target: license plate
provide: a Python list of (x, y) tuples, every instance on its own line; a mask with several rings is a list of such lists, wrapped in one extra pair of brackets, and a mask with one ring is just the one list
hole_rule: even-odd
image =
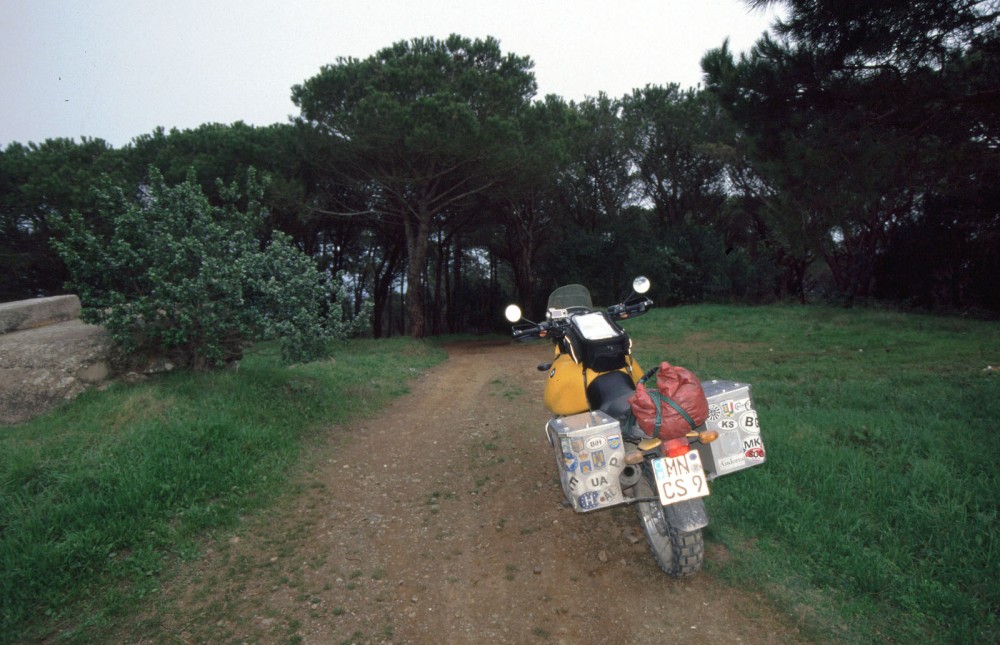
[(658, 493), (661, 504), (665, 506), (687, 500), (702, 497), (709, 494), (708, 483), (697, 451), (693, 450), (686, 455), (670, 458), (660, 458), (652, 460), (652, 464)]

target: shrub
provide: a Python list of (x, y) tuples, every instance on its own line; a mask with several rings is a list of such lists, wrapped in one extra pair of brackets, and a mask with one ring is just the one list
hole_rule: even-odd
[(240, 359), (246, 345), (262, 338), (281, 337), (285, 359), (298, 362), (328, 355), (332, 338), (344, 337), (358, 327), (343, 321), (340, 308), (329, 306), (338, 292), (329, 277), (318, 271), (313, 261), (294, 247), (287, 236), (277, 231), (262, 245), (256, 234), (266, 216), (260, 202), (264, 187), (252, 171), (248, 173), (245, 210), (239, 208), (240, 193), (236, 185), (220, 187), (222, 205), (211, 205), (191, 171), (183, 184), (168, 187), (158, 169), (150, 168), (150, 181), (130, 200), (118, 186), (98, 190), (100, 221), (88, 223), (78, 211), (55, 221), (62, 238), (52, 242), (71, 273), (67, 288), (77, 291), (83, 304), (82, 319), (104, 326), (126, 353), (166, 357), (181, 366), (207, 370)]

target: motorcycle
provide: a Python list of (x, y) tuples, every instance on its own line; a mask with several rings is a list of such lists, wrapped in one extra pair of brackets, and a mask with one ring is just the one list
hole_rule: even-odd
[[(519, 306), (509, 305), (504, 315), (511, 324), (515, 340), (549, 339), (554, 345), (553, 360), (537, 367), (548, 374), (543, 400), (553, 417), (545, 424), (545, 434), (554, 453), (567, 505), (582, 513), (624, 504), (635, 506), (643, 533), (660, 568), (672, 577), (690, 577), (700, 570), (704, 556), (703, 528), (709, 523), (704, 499), (709, 493), (709, 481), (718, 476), (763, 463), (765, 454), (749, 385), (723, 380), (702, 384), (693, 378), (705, 403), (705, 417), (697, 422), (674, 400), (656, 395), (656, 429), (650, 437), (638, 424), (634, 410), (638, 395), (662, 370), (674, 369), (666, 362), (644, 373), (632, 354), (632, 341), (619, 322), (647, 313), (654, 304), (646, 295), (652, 284), (644, 277), (637, 277), (629, 298), (602, 311), (594, 308), (589, 292), (583, 285), (567, 285), (554, 290), (548, 300), (545, 320), (538, 323), (525, 319)], [(658, 435), (662, 416), (681, 414), (689, 425), (679, 435), (665, 439)]]

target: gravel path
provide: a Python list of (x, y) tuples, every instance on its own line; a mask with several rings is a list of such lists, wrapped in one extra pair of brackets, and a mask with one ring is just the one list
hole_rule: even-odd
[[(775, 615), (760, 597), (739, 593), (703, 572), (689, 580), (672, 580), (660, 572), (647, 548), (633, 510), (627, 506), (581, 516), (564, 507), (554, 462), (542, 429), (548, 415), (541, 402), (545, 375), (534, 368), (549, 357), (549, 345), (471, 342), (448, 346), (449, 359), (414, 382), (409, 393), (378, 417), (352, 427), (331, 429), (330, 439), (314, 457), (315, 466), (301, 477), (301, 492), (247, 527), (239, 536), (208, 546), (205, 557), (178, 574), (154, 609), (136, 620), (134, 634), (157, 634), (152, 638), (124, 637), (130, 642), (371, 643), (801, 643), (798, 632)], [(727, 557), (721, 548), (709, 545), (706, 559)]]

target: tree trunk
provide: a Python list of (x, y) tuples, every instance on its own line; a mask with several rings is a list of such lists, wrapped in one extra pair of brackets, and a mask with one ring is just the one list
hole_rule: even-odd
[(532, 261), (534, 253), (534, 240), (529, 238), (521, 248), (518, 257), (517, 287), (521, 301), (526, 306), (530, 305), (533, 301), (534, 295), (534, 279)]
[(432, 321), (432, 334), (437, 335), (441, 333), (442, 327), (442, 318), (441, 313), (445, 306), (445, 299), (444, 295), (445, 285), (445, 277), (447, 257), (447, 249), (448, 241), (439, 234), (437, 246), (436, 269), (434, 279), (434, 286), (435, 290), (434, 295)]
[(404, 213), (404, 226), (408, 251), (407, 270), (406, 311), (409, 317), (409, 335), (414, 338), (422, 338), (426, 335), (424, 308), (424, 293), (422, 275), (425, 266), (429, 241), (431, 215), (427, 210), (424, 204), (420, 204), (416, 213)]
[(450, 332), (455, 333), (468, 322), (462, 319), (465, 308), (465, 303), (459, 301), (458, 295), (461, 291), (462, 279), (462, 267), (463, 253), (462, 249), (461, 238), (459, 238), (453, 248), (452, 277), (450, 282), (449, 315), (449, 328)]

